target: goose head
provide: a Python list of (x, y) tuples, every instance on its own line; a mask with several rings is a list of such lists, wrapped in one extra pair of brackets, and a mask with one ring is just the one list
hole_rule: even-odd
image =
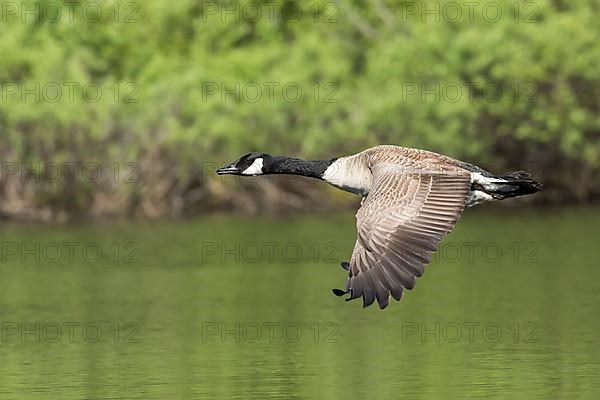
[(268, 172), (266, 168), (274, 157), (265, 153), (253, 152), (244, 155), (237, 160), (217, 170), (217, 174), (222, 175), (226, 174), (237, 175), (260, 175)]

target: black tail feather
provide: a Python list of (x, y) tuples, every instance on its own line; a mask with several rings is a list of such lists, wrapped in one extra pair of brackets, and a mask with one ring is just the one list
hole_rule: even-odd
[(532, 194), (537, 192), (543, 190), (543, 185), (537, 181), (533, 180), (531, 175), (524, 171), (517, 171), (509, 174), (498, 176), (497, 178), (507, 181), (506, 183), (496, 183), (493, 190), (486, 190), (487, 193), (498, 199), (502, 199)]

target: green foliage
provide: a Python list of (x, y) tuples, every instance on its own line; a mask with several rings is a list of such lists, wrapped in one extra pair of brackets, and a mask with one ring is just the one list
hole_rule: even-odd
[[(2, 15), (0, 50), (0, 79), (3, 95), (0, 105), (0, 157), (3, 161), (50, 162), (93, 160), (109, 163), (132, 161), (153, 170), (141, 175), (150, 188), (159, 178), (178, 186), (178, 194), (206, 184), (192, 178), (207, 161), (227, 161), (242, 152), (258, 150), (315, 158), (354, 152), (373, 144), (388, 143), (426, 148), (493, 167), (511, 169), (528, 168), (559, 191), (575, 179), (587, 182), (577, 196), (585, 200), (600, 194), (597, 178), (600, 167), (600, 31), (598, 3), (592, 0), (573, 3), (545, 0), (530, 3), (505, 0), (492, 2), (501, 6), (501, 17), (495, 21), (495, 8), (482, 12), (486, 2), (478, 3), (470, 17), (467, 6), (462, 8), (462, 18), (455, 20), (451, 1), (425, 2), (389, 0), (327, 2), (181, 1), (148, 0), (137, 3), (101, 1), (103, 16), (95, 22), (81, 17), (85, 1), (75, 8), (72, 22), (64, 13), (58, 22), (21, 15)], [(63, 95), (55, 102), (23, 95), (23, 88), (44, 87), (50, 83), (61, 85)], [(136, 198), (149, 195), (142, 186), (110, 188), (110, 193), (127, 193), (129, 207), (136, 207)], [(83, 90), (87, 83), (101, 86), (102, 94), (98, 101), (85, 100)], [(301, 87), (302, 95), (296, 102), (283, 97), (284, 86)], [(66, 83), (78, 83), (70, 100)], [(8, 85), (20, 87), (17, 95), (7, 95)], [(223, 93), (223, 89), (241, 91), (240, 97)], [(98, 187), (82, 191), (91, 194), (109, 189)], [(268, 84), (274, 85), (274, 99), (268, 95)], [(24, 2), (32, 10), (39, 1)], [(34, 188), (26, 192), (31, 196), (41, 189)], [(301, 18), (291, 11), (302, 9)], [(259, 3), (261, 15), (253, 13)]]

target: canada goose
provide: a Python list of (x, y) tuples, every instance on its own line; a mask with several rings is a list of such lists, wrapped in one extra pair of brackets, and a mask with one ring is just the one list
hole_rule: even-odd
[(479, 203), (535, 193), (543, 187), (523, 171), (496, 176), (477, 166), (433, 152), (390, 145), (379, 145), (354, 155), (326, 160), (304, 160), (253, 152), (218, 170), (218, 174), (250, 175), (277, 174), (301, 175), (323, 180), (340, 189), (363, 196), (357, 215), (357, 239), (350, 262), (342, 262), (342, 267), (349, 272), (345, 290), (332, 289), (337, 296), (349, 295), (348, 300), (363, 297), (363, 306), (367, 307), (376, 300), (382, 310), (388, 305), (390, 295), (397, 300), (401, 299), (404, 289), (413, 289), (416, 278), (423, 274), (425, 264), (430, 262), (431, 256), (445, 235), (449, 233), (464, 209)]

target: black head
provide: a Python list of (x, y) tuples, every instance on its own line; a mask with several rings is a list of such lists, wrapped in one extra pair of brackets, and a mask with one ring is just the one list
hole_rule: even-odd
[(217, 174), (221, 175), (225, 174), (240, 175), (260, 175), (266, 173), (265, 167), (269, 164), (274, 157), (266, 153), (253, 152), (244, 155), (237, 160), (217, 170)]

